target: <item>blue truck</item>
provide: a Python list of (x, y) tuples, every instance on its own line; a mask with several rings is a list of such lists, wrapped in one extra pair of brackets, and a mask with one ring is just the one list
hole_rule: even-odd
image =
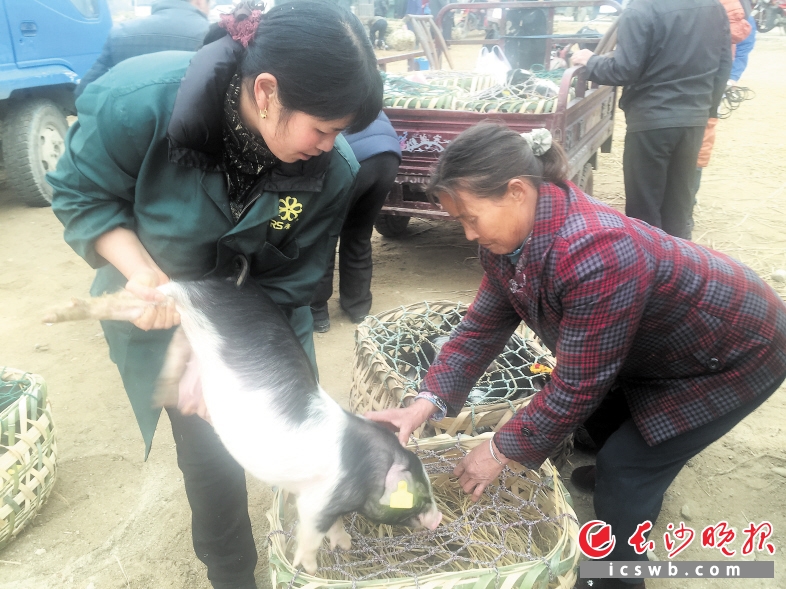
[(2, 152), (8, 183), (19, 199), (31, 206), (49, 206), (52, 190), (45, 180), (46, 172), (53, 169), (64, 149), (64, 138), (68, 128), (67, 116), (76, 114), (74, 103), (74, 90), (80, 79), (91, 67), (99, 55), (112, 24), (110, 11), (106, 0), (0, 0), (4, 15), (0, 27), (0, 118), (2, 122)]

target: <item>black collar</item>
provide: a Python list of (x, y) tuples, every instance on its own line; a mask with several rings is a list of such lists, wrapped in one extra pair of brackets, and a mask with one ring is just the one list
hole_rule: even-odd
[[(239, 60), (243, 53), (243, 47), (228, 35), (198, 50), (189, 65), (179, 87), (167, 131), (169, 160), (176, 164), (212, 172), (224, 170), (222, 154), (223, 146), (222, 131), (224, 98), (231, 79), (237, 70)], [(332, 151), (307, 160), (290, 163), (283, 163), (264, 179), (265, 187), (272, 190), (306, 190), (319, 191), (332, 155)]]

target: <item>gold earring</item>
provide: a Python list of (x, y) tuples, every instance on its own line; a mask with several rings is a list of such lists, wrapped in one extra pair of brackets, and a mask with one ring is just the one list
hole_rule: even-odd
[(260, 118), (265, 119), (267, 118), (267, 110), (265, 107), (264, 111), (262, 110), (259, 111), (260, 117)]

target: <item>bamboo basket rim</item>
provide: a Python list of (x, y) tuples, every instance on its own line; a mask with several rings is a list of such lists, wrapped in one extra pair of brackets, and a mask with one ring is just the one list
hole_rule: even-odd
[[(577, 542), (579, 526), (577, 517), (570, 501), (570, 496), (553, 464), (547, 459), (537, 471), (544, 479), (550, 477), (553, 482), (553, 498), (556, 515), (565, 515), (559, 540), (545, 556), (535, 560), (493, 568), (484, 567), (470, 570), (432, 573), (414, 578), (384, 578), (360, 581), (323, 579), (294, 568), (286, 555), (287, 536), (279, 532), (284, 529), (282, 518), (288, 493), (276, 487), (271, 507), (266, 514), (270, 527), (268, 538), (268, 557), (274, 589), (282, 583), (301, 589), (383, 588), (390, 589), (453, 589), (469, 585), (473, 587), (486, 580), (480, 587), (486, 587), (492, 579), (499, 578), (499, 589), (510, 589), (529, 578), (533, 584), (551, 569), (565, 571), (553, 577), (559, 581), (557, 589), (569, 589), (573, 587), (580, 555)], [(475, 436), (460, 435), (455, 437), (446, 434), (410, 441), (407, 446), (411, 450), (421, 449), (435, 451), (449, 449), (458, 445), (465, 449), (471, 449), (491, 438), (493, 431)], [(283, 573), (284, 579), (278, 582), (277, 573)], [(570, 552), (563, 558), (566, 547)]]

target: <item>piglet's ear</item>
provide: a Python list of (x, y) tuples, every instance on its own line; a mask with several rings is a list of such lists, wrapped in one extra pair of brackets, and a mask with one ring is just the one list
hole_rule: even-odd
[(412, 493), (414, 488), (412, 474), (407, 470), (405, 465), (395, 462), (386, 475), (384, 491), (379, 501), (380, 505), (391, 506), (391, 496), (395, 493), (399, 493), (402, 491), (401, 482), (406, 483), (407, 492)]

